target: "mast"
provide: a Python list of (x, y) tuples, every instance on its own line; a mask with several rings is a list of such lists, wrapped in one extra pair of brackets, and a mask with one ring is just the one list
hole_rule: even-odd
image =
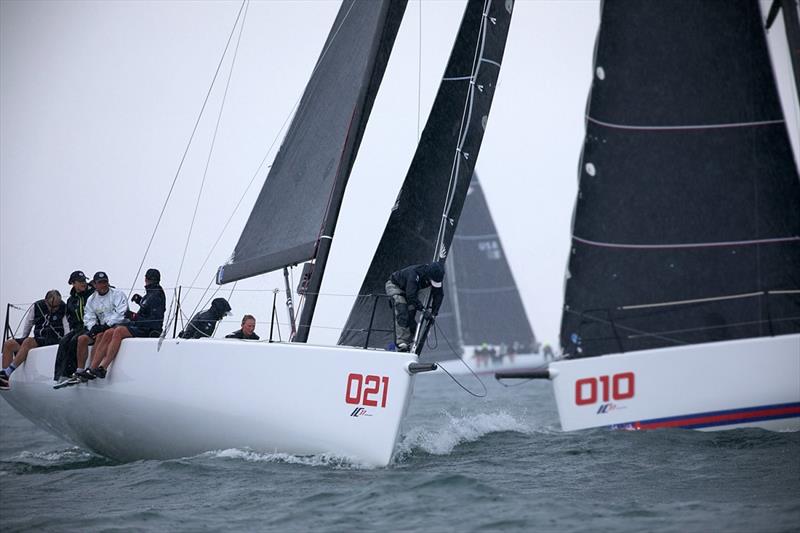
[[(317, 250), (305, 296), (305, 301), (300, 314), (297, 335), (293, 338), (294, 342), (306, 342), (308, 337), (324, 275), (325, 270), (346, 186), (366, 125), (394, 40), (406, 6), (406, 0), (384, 1), (379, 18), (391, 21), (396, 20), (388, 46), (384, 43), (373, 48), (369, 55), (369, 64), (373, 65), (373, 69), (366, 72), (363, 86), (353, 113), (336, 174), (335, 182), (321, 232), (317, 242)], [(382, 42), (380, 37), (387, 29), (382, 26), (377, 28), (375, 41)]]

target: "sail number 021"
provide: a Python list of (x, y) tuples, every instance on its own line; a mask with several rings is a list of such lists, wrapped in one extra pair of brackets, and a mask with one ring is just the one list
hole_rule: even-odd
[[(612, 400), (624, 400), (633, 398), (635, 390), (635, 377), (633, 372), (625, 372), (609, 376), (603, 376), (586, 378), (580, 379), (575, 382), (575, 403), (578, 405), (585, 405), (594, 404), (600, 399), (604, 402)], [(602, 398), (598, 398), (600, 394)]]
[(346, 403), (351, 404), (358, 404), (366, 406), (377, 407), (380, 401), (380, 407), (385, 408), (387, 401), (389, 381), (389, 376), (365, 375), (354, 373), (350, 373), (348, 377), (345, 398)]

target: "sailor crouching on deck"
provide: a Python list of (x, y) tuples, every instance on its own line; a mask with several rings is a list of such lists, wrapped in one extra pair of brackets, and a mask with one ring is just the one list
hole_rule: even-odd
[(96, 351), (111, 340), (106, 330), (119, 323), (125, 319), (125, 314), (128, 309), (127, 300), (125, 293), (110, 286), (108, 277), (105, 272), (99, 271), (93, 277), (95, 291), (87, 301), (84, 316), (84, 325), (88, 332), (78, 337), (77, 369), (74, 376), (79, 380), (94, 379), (94, 375), (84, 369), (88, 356), (88, 346), (93, 343)]
[(223, 298), (216, 298), (212, 301), (209, 309), (196, 314), (178, 336), (184, 339), (196, 339), (205, 338), (213, 336), (217, 323), (224, 317), (231, 314), (231, 308), (228, 302)]
[(126, 312), (126, 319), (112, 327), (104, 333), (104, 342), (93, 351), (91, 365), (84, 373), (86, 378), (91, 379), (97, 377), (104, 379), (111, 364), (117, 356), (122, 342), (125, 338), (138, 337), (143, 338), (159, 336), (162, 332), (164, 315), (166, 310), (166, 296), (160, 284), (160, 271), (152, 268), (147, 270), (144, 277), (145, 295), (134, 294), (131, 300), (140, 307), (137, 313)]
[[(8, 340), (3, 344), (2, 359), (3, 369), (0, 373), (0, 390), (10, 390), (9, 378), (16, 368), (26, 360), (29, 351), (33, 348), (57, 344), (69, 329), (66, 316), (66, 307), (59, 292), (55, 289), (47, 292), (45, 298), (34, 303), (29, 310), (26, 316), (22, 337)], [(34, 337), (27, 337), (33, 328)]]
[(397, 339), (397, 350), (404, 352), (409, 351), (416, 329), (416, 311), (423, 311), (423, 307), (418, 298), (418, 291), (431, 287), (431, 296), (433, 300), (431, 311), (424, 311), (426, 319), (436, 316), (442, 303), (444, 295), (442, 287), (442, 283), (445, 271), (442, 263), (434, 262), (429, 264), (412, 265), (392, 273), (385, 286), (387, 295), (391, 298), (393, 304)]

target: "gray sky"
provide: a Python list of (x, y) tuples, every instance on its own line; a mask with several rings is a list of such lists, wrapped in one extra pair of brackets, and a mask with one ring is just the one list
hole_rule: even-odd
[[(0, 11), (0, 302), (32, 302), (54, 287), (66, 294), (68, 272), (106, 270), (116, 286), (130, 287), (238, 9), (239, 1), (20, 2), (3, 0)], [(557, 342), (570, 227), (599, 7), (597, 0), (517, 0), (497, 92), (477, 168), (535, 333), (544, 342)], [(415, 148), (419, 104), (422, 126), (433, 99), (463, 11), (463, 1), (425, 1), (421, 8), (422, 59), (420, 63), (420, 3), (410, 1), (346, 194), (323, 289), (311, 341), (334, 342), (363, 278)], [(337, 0), (255, 1), (251, 3), (180, 284), (191, 284), (225, 222), (301, 94), (339, 6)], [(215, 90), (145, 266), (161, 269), (164, 287), (174, 287), (225, 83), (224, 75)], [(217, 266), (230, 255), (266, 174), (262, 171), (195, 284), (206, 288)], [(789, 90), (790, 66), (784, 43), (773, 47), (775, 69), (785, 95), (785, 110), (797, 148), (798, 104)], [(272, 293), (238, 291), (231, 302), (237, 315), (252, 311), (260, 321), (259, 331), (266, 336)], [(244, 289), (284, 288), (281, 276), (267, 275), (238, 284)], [(770, 36), (783, 38), (781, 20)]]

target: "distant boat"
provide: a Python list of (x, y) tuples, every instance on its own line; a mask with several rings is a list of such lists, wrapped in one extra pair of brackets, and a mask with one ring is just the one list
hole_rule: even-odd
[[(758, 1), (717, 2), (637, 0), (602, 3), (601, 22), (596, 45), (593, 82), (588, 105), (560, 338), (565, 359), (549, 365), (549, 370), (525, 376), (551, 378), (563, 430), (607, 426), (638, 429), (676, 427), (716, 430), (751, 426), (777, 430), (800, 429), (800, 182), (772, 70)], [(790, 42), (799, 43), (797, 2), (783, 2)]]
[[(219, 268), (217, 282), (223, 284), (307, 261), (314, 260), (295, 343), (244, 342), (235, 340), (125, 339), (107, 378), (55, 392), (51, 384), (56, 347), (37, 348), (11, 377), (11, 390), (1, 394), (12, 406), (42, 428), (103, 455), (120, 460), (181, 457), (215, 449), (240, 448), (305, 455), (334, 454), (372, 465), (386, 465), (391, 459), (410, 397), (414, 374), (432, 366), (418, 364), (416, 355), (355, 347), (305, 345), (344, 190), (406, 6), (405, 0), (344, 0), (284, 141), (229, 263)], [(511, 17), (513, 1), (470, 0), (466, 8), (442, 82), (412, 164), (412, 173), (421, 164), (428, 171), (420, 181), (406, 180), (402, 194), (422, 198), (436, 207), (437, 231), (442, 215), (449, 221), (428, 246), (414, 244), (428, 260), (449, 248), (473, 171), (500, 68)], [(402, 216), (395, 221), (405, 226), (410, 222)]]
[[(539, 345), (532, 329), (479, 180), (476, 172), (470, 183), (461, 218), (451, 247), (445, 286), (446, 296), (436, 321), (436, 330), (429, 335), (420, 361), (444, 362), (448, 372), (461, 374), (470, 372), (470, 368), (478, 373), (490, 373), (500, 370), (536, 368), (544, 364)], [(457, 362), (458, 357), (462, 358), (471, 368)]]

